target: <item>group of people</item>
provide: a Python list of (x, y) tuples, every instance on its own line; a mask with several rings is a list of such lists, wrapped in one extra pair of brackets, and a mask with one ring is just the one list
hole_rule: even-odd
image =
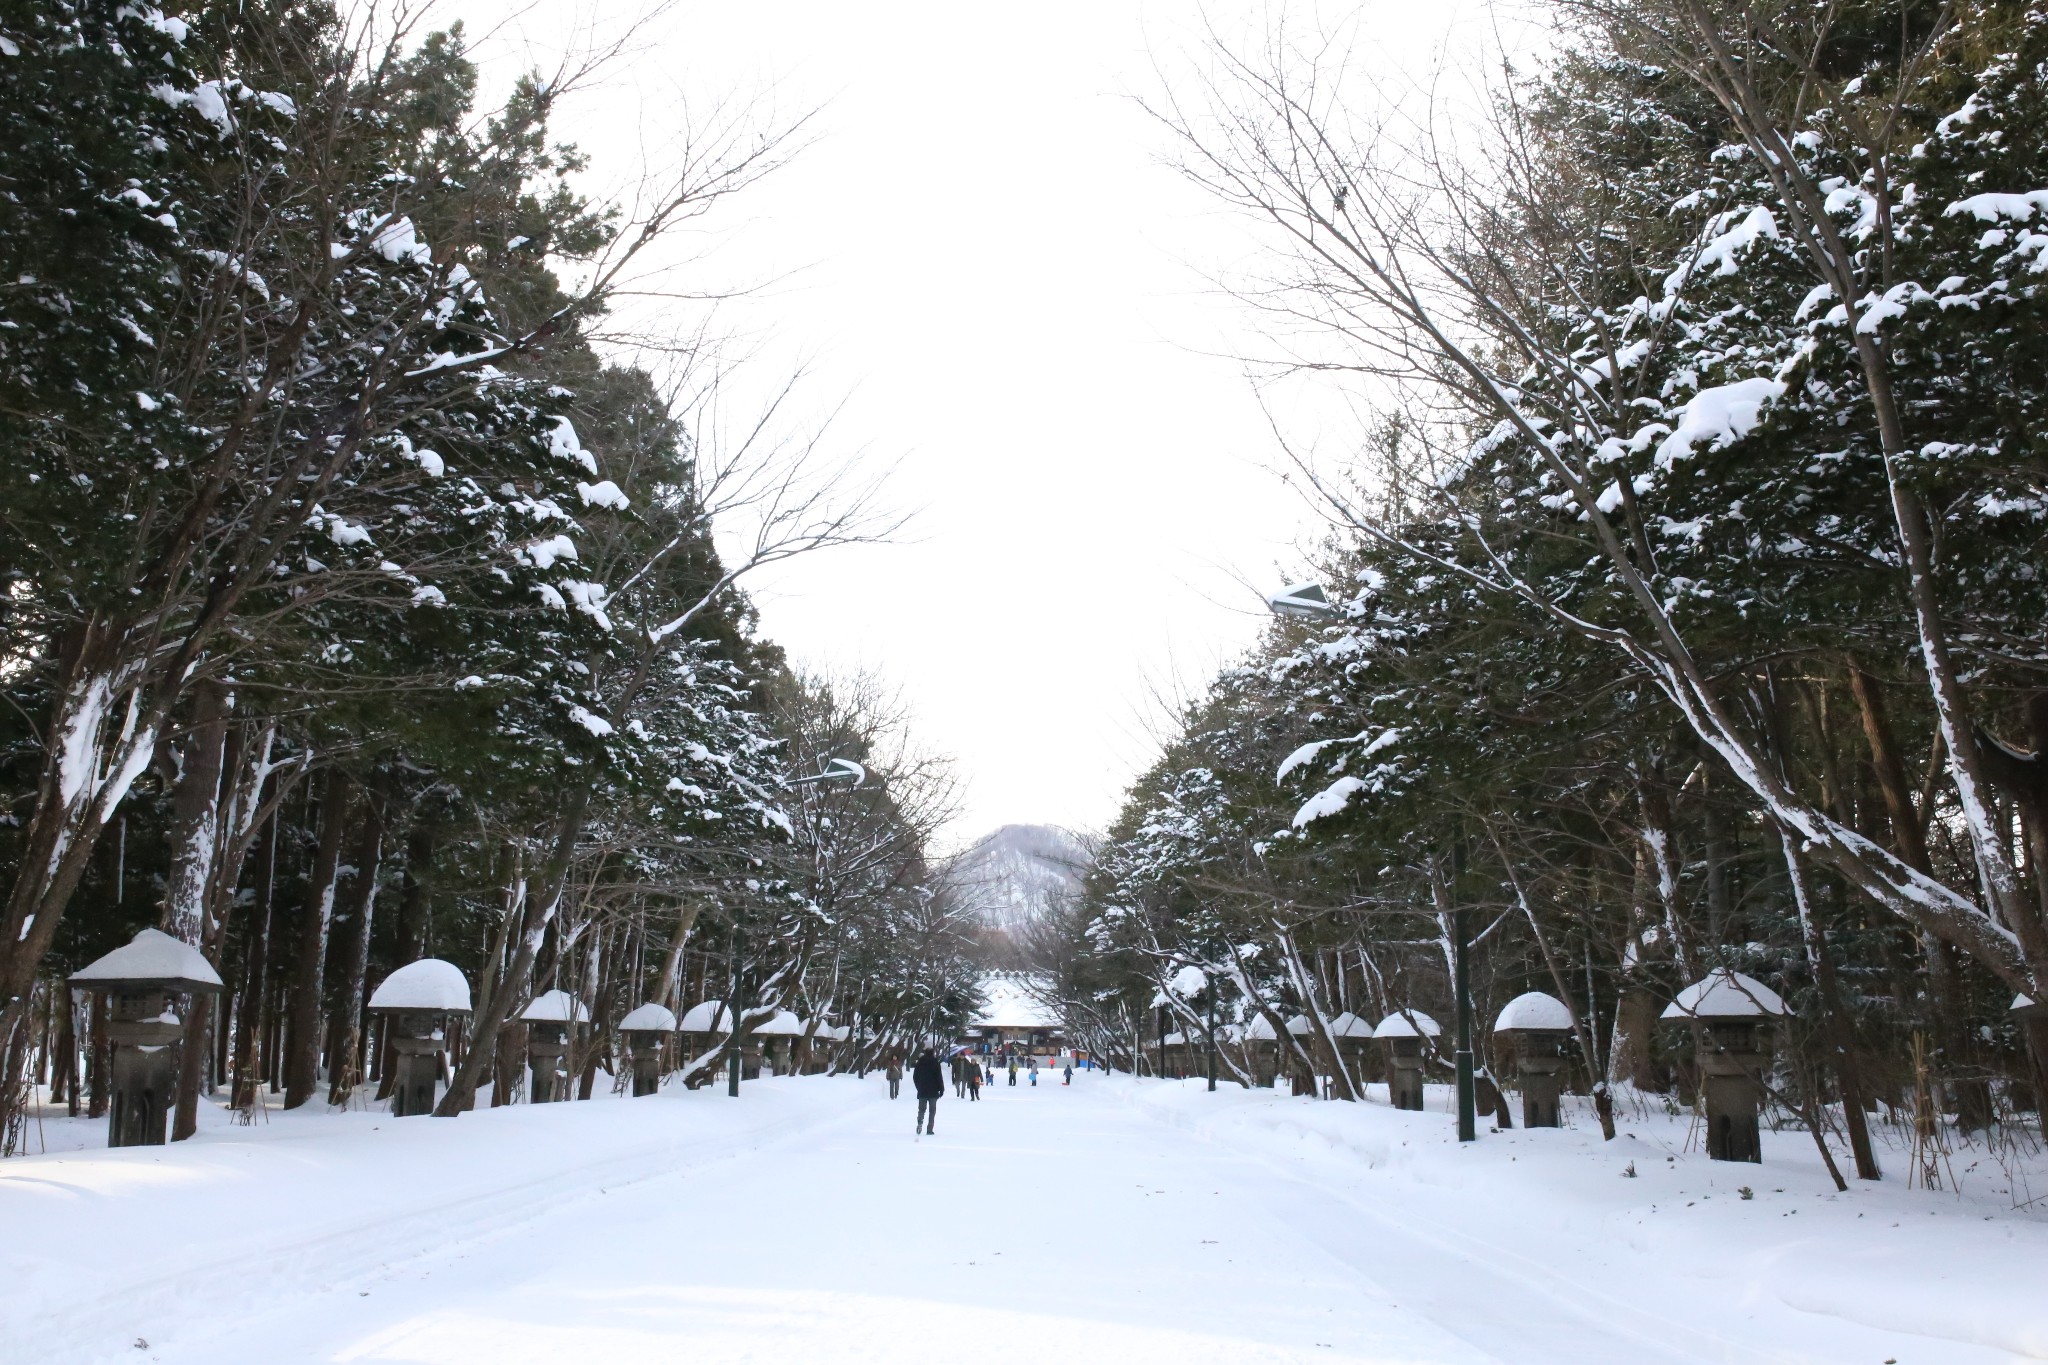
[[(938, 1101), (944, 1094), (945, 1077), (934, 1049), (926, 1047), (911, 1068), (911, 1078), (917, 1102), (916, 1134), (932, 1135)], [(951, 1074), (957, 1097), (978, 1101), (982, 1085), (989, 1077), (976, 1057), (963, 1051), (951, 1056)], [(904, 1074), (901, 1056), (892, 1054), (887, 1061), (886, 1074), (891, 1099), (898, 1098)], [(1038, 1084), (1038, 1060), (1031, 1057), (1026, 1059), (1025, 1071), (1030, 1087)], [(1008, 1085), (1018, 1085), (1019, 1063), (1014, 1055), (1007, 1059)], [(1073, 1067), (1070, 1060), (1062, 1066), (1063, 1085), (1071, 1085)]]

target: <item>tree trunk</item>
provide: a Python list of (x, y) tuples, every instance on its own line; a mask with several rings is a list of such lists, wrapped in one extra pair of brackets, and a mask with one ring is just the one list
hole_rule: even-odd
[(345, 773), (332, 768), (325, 779), (319, 805), (315, 855), (290, 966), (284, 1063), (285, 1108), (292, 1109), (304, 1105), (317, 1089), (321, 1039), (321, 1013), (324, 960), (339, 876), (343, 838), (348, 817), (353, 783)]
[(360, 1065), (363, 998), (378, 882), (381, 872), (387, 803), (381, 795), (371, 790), (359, 804), (359, 821), (354, 834), (337, 901), (344, 928), (335, 945), (336, 980), (330, 1022), (331, 1036), (335, 1039), (328, 1100), (329, 1105), (346, 1105), (360, 1076)]

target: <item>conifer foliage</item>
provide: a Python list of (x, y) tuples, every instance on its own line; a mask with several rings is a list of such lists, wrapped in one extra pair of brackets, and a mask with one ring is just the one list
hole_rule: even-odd
[(558, 983), (594, 1006), (598, 1025), (579, 1060), (584, 1093), (611, 1057), (604, 1025), (647, 998), (685, 1006), (711, 977), (705, 923), (765, 918), (749, 949), (785, 1001), (839, 1008), (777, 916), (813, 911), (816, 879), (792, 861), (791, 754), (778, 700), (796, 686), (734, 585), (755, 564), (871, 534), (860, 514), (791, 498), (742, 563), (720, 561), (700, 451), (671, 390), (598, 352), (588, 333), (635, 254), (776, 164), (784, 134), (728, 138), (627, 215), (575, 191), (581, 158), (547, 131), (561, 85), (525, 78), (502, 109), (480, 118), (461, 29), (416, 36), (391, 11), (289, 1), (180, 8), (9, 0), (0, 9), (0, 400), (12, 454), (0, 466), (0, 884), (0, 1134), (13, 1147), (32, 1083), (93, 1109), (105, 1101), (93, 1023), (62, 977), (152, 923), (202, 948), (230, 984), (217, 1009), (189, 1012), (177, 1136), (191, 1133), (200, 1096), (234, 1080), (238, 1105), (280, 1086), (286, 1103), (343, 1102), (380, 1068), (363, 1005), (384, 973), (427, 954), (451, 958), (471, 974), (478, 1008), (445, 1113), (517, 1088), (516, 1009)]
[(1865, 1112), (1946, 1105), (1969, 1128), (2038, 1102), (2048, 1075), (2048, 1026), (2007, 1007), (2048, 997), (2048, 820), (2035, 771), (2048, 738), (2040, 457), (2048, 14), (2035, 5), (1559, 0), (1557, 44), (1537, 70), (1506, 78), (1484, 130), (1412, 136), (1319, 49), (1280, 35), (1253, 57), (1219, 49), (1207, 86), (1160, 108), (1190, 177), (1267, 225), (1278, 271), (1250, 299), (1284, 329), (1286, 374), (1346, 385), (1375, 422), (1348, 469), (1300, 461), (1339, 530), (1318, 567), (1338, 613), (1326, 624), (1283, 623), (1184, 717), (1181, 737), (1134, 789), (1096, 875), (1091, 951), (1070, 963), (1070, 993), (1135, 1046), (1152, 999), (1193, 1027), (1198, 1007), (1170, 984), (1190, 964), (1227, 996), (1227, 1023), (1275, 1010), (1307, 1016), (1298, 1070), (1344, 1073), (1320, 1020), (1343, 1008), (1373, 1017), (1407, 1003), (1445, 1017), (1451, 916), (1467, 914), (1480, 941), (1481, 1014), (1531, 987), (1573, 1004), (1582, 1076), (1610, 1110), (1617, 1089), (1687, 1090), (1690, 1040), (1657, 1033), (1655, 1015), (1688, 980), (1728, 965), (1782, 986), (1801, 1020), (1776, 1096), (1847, 1139), (1862, 1175), (1877, 1175)]

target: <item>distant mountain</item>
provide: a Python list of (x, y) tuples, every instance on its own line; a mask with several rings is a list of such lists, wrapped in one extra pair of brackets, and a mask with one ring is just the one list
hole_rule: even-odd
[(988, 834), (952, 859), (947, 870), (947, 884), (989, 926), (1011, 934), (1078, 894), (1093, 859), (1090, 843), (1082, 836), (1057, 826), (1012, 824)]

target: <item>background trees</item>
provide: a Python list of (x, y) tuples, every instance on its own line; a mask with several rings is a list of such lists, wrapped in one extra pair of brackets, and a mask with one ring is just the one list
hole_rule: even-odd
[(1946, 1104), (1971, 1126), (2000, 1106), (2036, 1108), (2048, 1039), (2005, 1013), (2015, 991), (2042, 998), (2044, 882), (2029, 803), (2041, 637), (2038, 382), (2007, 367), (2031, 347), (2042, 19), (2020, 5), (1557, 5), (1558, 45), (1538, 71), (1499, 88), (1484, 132), (1411, 128), (1331, 59), (1339, 44), (1217, 52), (1209, 84), (1162, 107), (1190, 175), (1272, 227), (1279, 278), (1253, 297), (1274, 319), (1282, 373), (1340, 386), (1378, 417), (1350, 470), (1298, 461), (1340, 528), (1319, 567), (1343, 610), (1327, 627), (1281, 626), (1185, 717), (1182, 738), (1135, 789), (1097, 880), (1095, 932), (1109, 963), (1160, 982), (1174, 961), (1259, 964), (1233, 984), (1239, 1018), (1273, 998), (1310, 1016), (1353, 999), (1428, 1004), (1443, 993), (1442, 912), (1479, 908), (1489, 1001), (1534, 986), (1575, 1002), (1591, 1084), (1685, 1090), (1685, 1055), (1657, 1038), (1653, 1016), (1682, 981), (1727, 964), (1785, 985), (1809, 1031), (1782, 1093), (1833, 1098), (1863, 1174), (1877, 1174), (1862, 1115), (1871, 1102)]
[[(920, 896), (931, 816), (876, 763), (889, 869), (850, 886), (806, 856), (789, 779), (814, 758), (780, 651), (757, 635), (738, 581), (764, 562), (889, 533), (873, 489), (840, 479), (813, 434), (784, 437), (775, 406), (730, 438), (714, 348), (695, 335), (654, 374), (596, 345), (592, 330), (637, 254), (778, 164), (793, 128), (712, 129), (625, 210), (578, 194), (579, 155), (550, 137), (547, 120), (575, 74), (519, 81), (503, 109), (480, 112), (461, 32), (414, 34), (397, 15), (283, 1), (186, 10), (23, 3), (0, 6), (0, 104), (17, 135), (0, 154), (0, 249), (8, 258), (0, 401), (17, 455), (0, 472), (2, 600), (0, 736), (0, 1133), (12, 1147), (34, 1082), (96, 1107), (96, 1042), (62, 976), (152, 922), (202, 947), (230, 984), (216, 1011), (190, 1019), (177, 1135), (191, 1132), (200, 1094), (233, 1077), (239, 1105), (280, 1087), (286, 1104), (344, 1103), (378, 1066), (362, 1006), (384, 973), (429, 953), (471, 972), (478, 1008), (444, 1113), (460, 1112), (484, 1084), (504, 1103), (518, 1072), (512, 1014), (538, 989), (569, 988), (595, 1010), (599, 1041), (579, 1061), (584, 1094), (608, 1058), (601, 1027), (647, 997), (680, 1006), (715, 985), (710, 938), (741, 924), (764, 1000), (845, 1016), (863, 1001), (834, 987), (820, 926), (874, 917), (870, 990), (918, 993), (916, 970), (894, 947), (896, 901)], [(870, 720), (850, 717), (821, 746), (877, 743)], [(735, 531), (731, 561), (713, 543), (714, 524)]]

